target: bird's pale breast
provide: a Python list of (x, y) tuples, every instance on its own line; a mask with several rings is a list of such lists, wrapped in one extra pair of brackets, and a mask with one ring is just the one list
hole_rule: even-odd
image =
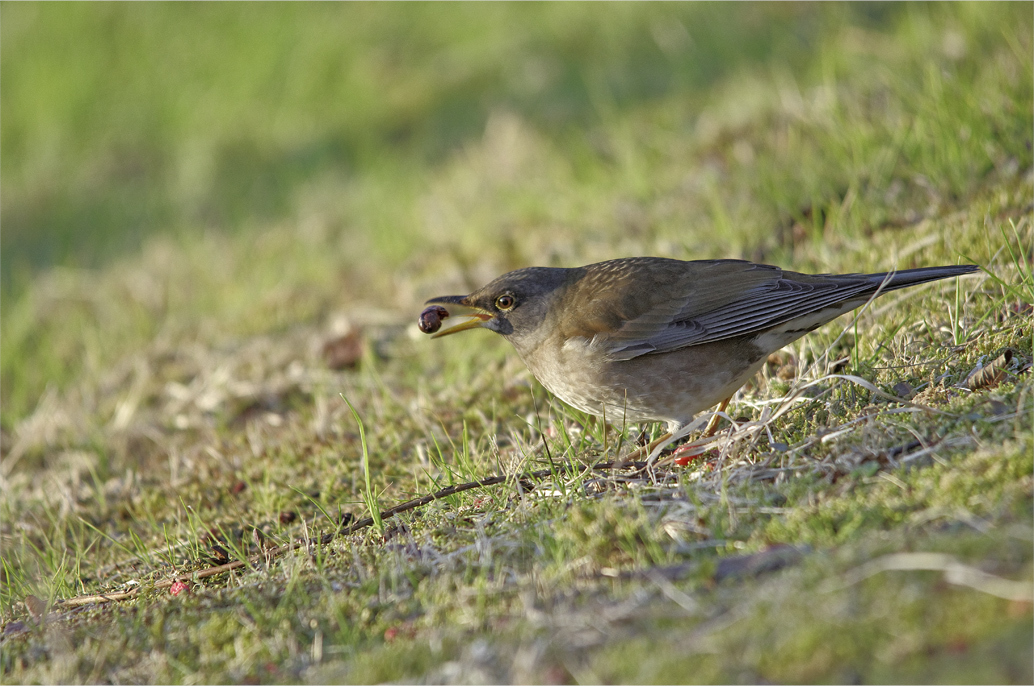
[(610, 423), (664, 421), (672, 428), (688, 422), (695, 414), (716, 404), (729, 396), (753, 376), (763, 363), (766, 353), (746, 338), (690, 347), (659, 354), (645, 355), (628, 360), (607, 360), (587, 338), (573, 337), (561, 342), (547, 342), (536, 348), (534, 355), (520, 355), (537, 379), (550, 391), (575, 408), (607, 419)]

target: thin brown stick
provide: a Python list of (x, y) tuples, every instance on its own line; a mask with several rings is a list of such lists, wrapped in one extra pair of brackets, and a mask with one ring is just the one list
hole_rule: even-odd
[(139, 594), (139, 589), (135, 589), (130, 591), (125, 592), (94, 594), (78, 596), (65, 600), (61, 600), (55, 601), (55, 608), (66, 609), (90, 604), (126, 600), (132, 598)]

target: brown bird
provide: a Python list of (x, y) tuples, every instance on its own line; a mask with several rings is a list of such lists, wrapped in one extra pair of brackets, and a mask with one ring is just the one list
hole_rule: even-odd
[(615, 423), (663, 421), (673, 434), (690, 422), (695, 414), (719, 403), (723, 404), (760, 369), (768, 355), (831, 320), (862, 305), (874, 295), (935, 280), (968, 274), (979, 269), (971, 265), (933, 267), (874, 274), (808, 275), (741, 260), (684, 261), (653, 257), (635, 257), (608, 261), (577, 268), (530, 267), (507, 273), (469, 295), (431, 298), (420, 318), (421, 330), (439, 337), (481, 326), (507, 337), (535, 377), (552, 393), (575, 408)]

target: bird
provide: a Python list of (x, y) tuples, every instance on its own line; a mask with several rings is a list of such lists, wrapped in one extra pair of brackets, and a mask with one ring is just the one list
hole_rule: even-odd
[[(697, 414), (718, 404), (722, 412), (735, 392), (761, 368), (770, 354), (836, 318), (889, 291), (976, 272), (976, 265), (939, 266), (869, 274), (802, 274), (771, 265), (732, 259), (686, 261), (659, 257), (625, 257), (574, 268), (528, 267), (506, 273), (468, 295), (441, 296), (429, 299), (419, 319), (420, 330), (437, 338), (481, 327), (507, 338), (536, 379), (550, 392), (570, 406), (614, 424), (664, 422), (671, 437), (687, 426)], [(717, 423), (717, 413), (705, 433), (710, 435)]]

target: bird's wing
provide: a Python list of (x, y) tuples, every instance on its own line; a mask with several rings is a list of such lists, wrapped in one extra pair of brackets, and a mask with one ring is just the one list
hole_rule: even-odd
[[(637, 272), (636, 279), (625, 282), (619, 269), (610, 274), (590, 274), (578, 283), (587, 293), (581, 300), (587, 304), (580, 322), (589, 330), (594, 330), (592, 344), (606, 349), (611, 360), (627, 359), (764, 331), (820, 311), (829, 315), (807, 320), (804, 331), (813, 328), (841, 314), (835, 306), (872, 294), (880, 284), (879, 275), (807, 275), (784, 271), (776, 267), (732, 260), (693, 262), (688, 270), (684, 263), (637, 266), (633, 264), (621, 265)], [(625, 296), (595, 302), (591, 295), (593, 291), (614, 293), (627, 283)], [(603, 308), (608, 301), (610, 310)]]

